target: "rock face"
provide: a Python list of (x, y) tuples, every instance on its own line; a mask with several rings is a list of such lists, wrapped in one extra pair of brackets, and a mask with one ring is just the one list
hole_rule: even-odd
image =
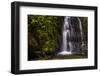
[[(87, 37), (85, 33), (83, 32), (88, 32), (83, 29), (87, 27), (87, 23), (83, 24), (82, 19), (81, 17), (71, 17), (70, 20), (70, 27), (71, 31), (70, 29), (71, 33), (71, 42), (73, 47), (73, 51), (72, 52), (76, 54), (80, 54), (84, 52), (84, 54), (87, 50)], [(83, 17), (83, 19), (84, 19), (84, 18)]]
[(79, 54), (83, 53), (87, 51), (87, 46), (85, 42), (87, 42), (84, 40), (86, 40), (84, 36), (84, 32), (83, 25), (81, 19), (82, 18), (76, 17), (70, 17), (66, 16), (65, 18), (64, 16), (64, 23), (62, 33), (62, 43), (61, 52), (58, 53), (58, 55), (68, 55), (75, 54)]

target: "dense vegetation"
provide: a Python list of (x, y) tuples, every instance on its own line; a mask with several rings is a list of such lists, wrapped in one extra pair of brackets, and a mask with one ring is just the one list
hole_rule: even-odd
[(59, 45), (61, 42), (61, 34), (62, 28), (61, 30), (63, 23), (63, 18), (65, 17), (58, 16), (60, 17), (56, 16), (58, 17), (54, 16), (38, 16), (38, 15), (36, 16), (28, 15), (28, 52), (29, 58), (28, 58), (29, 60), (34, 59), (47, 59), (53, 56), (53, 54), (56, 54), (53, 52), (57, 52), (55, 51), (60, 50), (60, 45)]

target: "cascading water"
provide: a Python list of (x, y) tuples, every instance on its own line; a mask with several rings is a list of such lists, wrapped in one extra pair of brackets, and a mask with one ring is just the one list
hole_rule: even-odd
[[(71, 30), (69, 30), (74, 28), (70, 27), (71, 23), (70, 25), (70, 17), (67, 17), (67, 15), (64, 19), (64, 24), (62, 34), (62, 45), (61, 52), (58, 53), (58, 55), (68, 55), (75, 54), (71, 52), (74, 52), (71, 50), (76, 50), (74, 49), (78, 47), (74, 47), (73, 49), (74, 44), (73, 46), (72, 43), (69, 39), (70, 39), (72, 35), (75, 36), (73, 35), (75, 34), (71, 34)], [(77, 17), (77, 19), (79, 23), (79, 27), (81, 40), (81, 44), (82, 48), (81, 46), (82, 49), (84, 45), (83, 36), (83, 30), (81, 21), (79, 17)], [(74, 33), (73, 30), (72, 33)], [(77, 51), (76, 52), (77, 54)]]
[[(58, 52), (58, 55), (68, 55), (72, 54), (72, 45), (70, 41), (68, 41), (68, 38), (70, 38), (70, 34), (69, 23), (69, 19), (71, 18), (66, 16), (64, 19), (64, 23), (62, 35), (63, 36), (62, 41), (62, 50), (59, 54)], [(69, 45), (69, 49), (68, 47)]]
[(83, 33), (82, 24), (80, 18), (78, 16), (77, 20), (78, 18), (79, 24), (80, 31), (82, 43), (82, 48), (84, 46), (83, 37)]

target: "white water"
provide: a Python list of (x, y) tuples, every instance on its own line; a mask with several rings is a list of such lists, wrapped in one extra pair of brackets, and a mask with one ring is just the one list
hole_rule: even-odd
[[(62, 35), (63, 35), (62, 42), (62, 50), (59, 54), (58, 52), (58, 55), (68, 55), (72, 54), (72, 46), (71, 42), (69, 42), (67, 38), (70, 37), (69, 22), (68, 19), (69, 21), (70, 17), (65, 17), (64, 19), (64, 23)], [(69, 45), (70, 49), (68, 51), (68, 47)]]
[(80, 34), (81, 34), (82, 46), (84, 45), (83, 38), (83, 32), (81, 20), (78, 18), (77, 18), (79, 22)]
[[(70, 23), (69, 22), (70, 17), (67, 17), (67, 15), (64, 19), (64, 24), (62, 34), (62, 38), (63, 36), (62, 41), (62, 45), (61, 52), (57, 54), (60, 55), (71, 55), (72, 54), (73, 46), (70, 40), (68, 42), (68, 37), (69, 39), (71, 35), (69, 34), (71, 33), (70, 30), (71, 27), (69, 27)], [(83, 37), (83, 30), (81, 21), (79, 17), (77, 17), (79, 24), (80, 33), (81, 37), (82, 45), (81, 43), (82, 48), (84, 46)], [(69, 47), (68, 48), (68, 46), (69, 46)]]

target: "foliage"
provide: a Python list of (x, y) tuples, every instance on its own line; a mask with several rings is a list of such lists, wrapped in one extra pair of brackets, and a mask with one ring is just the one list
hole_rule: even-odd
[(28, 47), (29, 53), (28, 51), (29, 56), (29, 60), (34, 59), (45, 59), (43, 58), (47, 59), (49, 55), (50, 54), (54, 52), (56, 52), (57, 48), (58, 50), (60, 45), (58, 45), (61, 41), (61, 34), (62, 28), (61, 30), (63, 23), (63, 17), (59, 16), (44, 16), (32, 15), (28, 15)]

